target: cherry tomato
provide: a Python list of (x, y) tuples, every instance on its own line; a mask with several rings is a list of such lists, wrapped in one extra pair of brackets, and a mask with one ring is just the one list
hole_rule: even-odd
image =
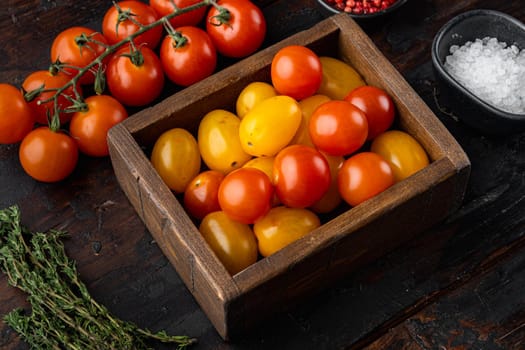
[(395, 109), (394, 104), (390, 96), (382, 89), (369, 85), (359, 87), (351, 91), (344, 99), (359, 108), (365, 113), (368, 123), (368, 140), (372, 140), (391, 126), (393, 122), (395, 114)]
[(349, 92), (358, 87), (366, 84), (358, 72), (351, 66), (345, 62), (335, 58), (323, 56), (319, 58), (322, 66), (322, 81), (317, 93), (319, 94), (323, 94), (335, 100), (342, 100), (347, 96)]
[(0, 84), (0, 144), (7, 144), (16, 143), (22, 140), (32, 129), (35, 122), (35, 117), (33, 111), (26, 102), (20, 90), (9, 84)]
[(272, 183), (273, 183), (274, 178), (273, 173), (273, 168), (275, 157), (255, 157), (250, 160), (243, 165), (243, 167), (249, 167), (258, 169), (266, 173)]
[(252, 224), (267, 213), (271, 206), (271, 202), (274, 191), (273, 185), (267, 175), (259, 169), (247, 167), (234, 170), (225, 176), (219, 188), (219, 192), (218, 196), (221, 209), (230, 217), (234, 220), (247, 224)]
[(58, 131), (52, 131), (49, 127), (43, 126), (31, 131), (22, 141), (20, 145), (19, 154), (20, 163), (27, 174), (39, 181), (44, 182), (57, 182), (63, 180), (73, 172), (78, 160), (78, 148), (75, 140), (65, 133)]
[(240, 142), (239, 133), (240, 119), (235, 115), (228, 111), (219, 109), (211, 111), (204, 116), (199, 125), (198, 132), (198, 143), (200, 152), (203, 160), (210, 169), (217, 170), (225, 174), (239, 168), (252, 157), (243, 150)]
[(217, 56), (216, 51), (207, 33), (200, 28), (189, 26), (177, 28), (175, 38), (169, 35), (165, 37), (161, 45), (160, 52), (160, 57), (164, 71), (170, 80), (176, 84), (183, 86), (188, 86), (201, 80), (209, 76), (214, 72), (217, 62)]
[(428, 157), (422, 146), (410, 135), (405, 132), (397, 130), (390, 130), (381, 134), (374, 139), (371, 146), (371, 151), (380, 155), (388, 162), (392, 169), (395, 181), (398, 182), (404, 179), (425, 167), (430, 163)]
[(394, 176), (392, 170), (389, 165), (380, 155), (370, 152), (363, 152), (354, 155), (346, 160), (339, 171), (338, 176), (338, 185), (341, 195), (346, 202), (352, 206), (355, 206), (373, 197), (391, 186), (394, 182)]
[(190, 182), (200, 171), (201, 161), (197, 143), (194, 137), (187, 130), (180, 128), (173, 128), (163, 133), (156, 141), (152, 150), (151, 159), (152, 165), (169, 188), (177, 193), (183, 193)]
[(210, 36), (218, 52), (225, 56), (235, 58), (240, 58), (245, 57), (255, 52), (263, 43), (266, 33), (266, 21), (262, 12), (259, 8), (250, 1), (244, 0), (219, 0), (218, 4), (221, 10), (214, 6), (210, 7), (206, 17), (206, 30)]
[[(67, 65), (81, 68), (85, 67), (93, 61), (104, 52), (108, 43), (106, 38), (101, 34), (92, 29), (85, 27), (76, 26), (67, 29), (58, 34), (53, 41), (51, 48), (51, 61), (55, 62), (58, 60), (62, 63)], [(79, 79), (81, 84), (92, 84), (95, 79), (95, 74), (87, 72)], [(76, 76), (79, 70), (71, 67), (64, 67), (64, 71), (71, 77)], [(98, 65), (91, 70), (95, 73), (98, 68)]]
[(262, 256), (266, 257), (280, 250), (286, 246), (304, 236), (316, 228), (320, 226), (320, 221), (316, 214), (306, 209), (296, 208), (291, 208), (279, 206), (271, 209), (268, 213), (254, 224), (253, 230), (257, 238), (259, 252)]
[[(155, 10), (157, 14), (161, 17), (168, 15), (174, 12), (175, 9), (173, 5), (174, 4), (180, 9), (184, 9), (200, 2), (200, 0), (150, 0), (149, 5)], [(207, 6), (203, 6), (198, 8), (177, 16), (173, 17), (169, 20), (173, 28), (178, 28), (184, 26), (194, 26), (200, 23), (206, 14)]]
[[(164, 86), (164, 74), (160, 60), (152, 50), (146, 47), (142, 47), (139, 51), (130, 52), (130, 48), (125, 47), (117, 51), (109, 62), (106, 73), (107, 79), (107, 83), (110, 93), (122, 103), (128, 106), (144, 106), (154, 101), (160, 94)], [(132, 54), (133, 58), (127, 56)], [(142, 56), (142, 62), (139, 56)]]
[(341, 156), (333, 156), (325, 155), (329, 165), (331, 178), (330, 187), (326, 192), (321, 199), (316, 202), (310, 207), (314, 212), (319, 213), (328, 213), (335, 209), (342, 201), (342, 198), (339, 191), (337, 176), (338, 178), (338, 173), (345, 159)]
[(296, 133), (301, 123), (302, 115), (299, 105), (294, 99), (288, 96), (281, 95), (268, 98), (257, 104), (253, 109), (249, 111), (241, 121), (239, 129), (239, 134), (241, 145), (246, 153), (256, 156), (272, 156), (276, 154), (284, 147), (289, 144)]
[(299, 100), (303, 99), (312, 95), (319, 89), (322, 81), (322, 66), (318, 56), (313, 51), (306, 47), (297, 45), (290, 45), (279, 50), (275, 55), (271, 63), (271, 81), (276, 90), (280, 94), (287, 95)]
[(127, 118), (128, 114), (125, 108), (113, 97), (106, 95), (94, 95), (84, 99), (88, 110), (75, 112), (71, 120), (69, 129), (71, 135), (76, 141), (81, 152), (90, 156), (100, 157), (109, 155), (107, 140), (107, 134), (110, 128)]
[(270, 97), (276, 96), (277, 94), (273, 86), (267, 83), (263, 82), (252, 82), (245, 87), (241, 92), (238, 97), (236, 101), (236, 112), (238, 117), (242, 119), (255, 105), (264, 100)]
[(224, 174), (218, 171), (212, 170), (208, 170), (200, 173), (193, 179), (190, 181), (185, 190), (183, 199), (184, 207), (189, 214), (193, 217), (200, 220), (204, 218), (209, 213), (220, 210), (220, 206), (218, 200), (218, 191), (220, 184), (224, 178)]
[(341, 156), (348, 155), (358, 150), (366, 141), (368, 130), (368, 125), (366, 117), (362, 111), (346, 101), (333, 100), (322, 104), (315, 110), (310, 119), (309, 128), (310, 137), (318, 149), (330, 155), (337, 155)]
[[(137, 32), (141, 28), (135, 22), (145, 25), (149, 25), (159, 19), (159, 15), (148, 5), (139, 1), (131, 0), (117, 2), (107, 10), (103, 18), (102, 27), (102, 32), (110, 44), (114, 44)], [(134, 42), (137, 47), (141, 47), (144, 43), (149, 49), (155, 49), (161, 40), (163, 30), (162, 26), (156, 26), (134, 38)], [(119, 21), (119, 13), (117, 6), (121, 9), (121, 13), (127, 13), (129, 18), (123, 18), (122, 15)]]
[[(53, 74), (46, 70), (42, 70), (34, 72), (27, 76), (22, 84), (22, 88), (28, 93), (38, 89), (49, 90), (61, 88), (70, 81), (70, 76), (64, 73), (60, 72)], [(37, 123), (47, 125), (48, 123), (48, 116), (53, 117), (55, 110), (53, 100), (40, 104), (39, 101), (43, 101), (51, 98), (55, 95), (55, 91), (43, 91), (35, 96), (28, 104), (34, 112)], [(64, 124), (70, 121), (72, 114), (64, 111), (74, 104), (65, 97), (76, 98), (73, 87), (69, 87), (57, 98), (58, 104), (60, 123)], [(77, 92), (81, 93), (81, 87), (77, 85)]]
[(311, 139), (309, 131), (309, 125), (311, 117), (316, 108), (325, 102), (327, 102), (331, 99), (326, 96), (322, 95), (313, 95), (298, 102), (302, 112), (302, 118), (301, 123), (295, 135), (290, 144), (301, 144), (306, 145), (311, 147), (315, 147)]
[(212, 250), (223, 264), (228, 272), (233, 275), (241, 271), (257, 261), (257, 243), (253, 232), (249, 225), (232, 220), (228, 215), (221, 211), (209, 213), (203, 220), (199, 226), (199, 230)]
[(304, 208), (312, 205), (319, 200), (326, 192), (330, 185), (331, 178), (329, 165), (326, 159), (320, 152), (313, 148), (302, 145), (291, 145), (280, 151), (275, 158), (274, 165), (274, 181), (277, 195), (283, 204), (290, 207)]

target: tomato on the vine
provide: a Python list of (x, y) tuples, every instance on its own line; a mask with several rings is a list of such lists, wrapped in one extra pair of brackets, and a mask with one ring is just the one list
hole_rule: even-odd
[(160, 60), (153, 50), (145, 47), (135, 50), (128, 47), (124, 47), (117, 51), (109, 61), (106, 73), (107, 83), (110, 93), (122, 103), (128, 106), (143, 106), (152, 102), (160, 95), (164, 86), (164, 74)]
[(19, 89), (9, 84), (0, 84), (0, 144), (11, 144), (21, 141), (32, 129), (35, 122), (35, 117), (33, 111), (26, 102), (23, 95)]
[(320, 221), (316, 214), (307, 209), (299, 208), (290, 208), (283, 206), (279, 206), (272, 209), (262, 218), (254, 224), (253, 230), (257, 238), (258, 249), (261, 255), (266, 257), (274, 253), (309, 233), (316, 228), (320, 226)]
[(396, 183), (404, 179), (425, 167), (429, 164), (429, 160), (425, 151), (419, 142), (413, 137), (407, 133), (399, 130), (390, 130), (381, 134), (373, 140), (371, 147), (371, 151), (380, 155), (389, 163), (392, 169)]
[[(36, 91), (43, 90), (29, 101), (29, 106), (33, 109), (37, 123), (47, 125), (48, 123), (48, 116), (53, 117), (55, 113), (54, 101), (52, 99), (55, 94), (55, 90), (61, 88), (71, 80), (70, 76), (62, 72), (53, 74), (46, 70), (40, 70), (34, 72), (27, 76), (22, 85), (23, 90), (29, 93)], [(57, 105), (60, 112), (59, 115), (60, 121), (63, 125), (71, 120), (72, 113), (64, 111), (73, 105), (73, 104), (66, 96), (75, 100), (76, 96), (73, 86), (70, 86), (57, 97)], [(77, 83), (76, 90), (81, 95), (81, 87)], [(50, 100), (42, 104), (41, 101)]]
[(170, 189), (177, 193), (183, 193), (190, 182), (199, 173), (201, 165), (201, 160), (197, 143), (193, 135), (186, 130), (181, 128), (174, 128), (164, 132), (156, 141), (153, 147), (151, 158), (151, 163), (159, 175)]
[(249, 225), (241, 223), (232, 219), (222, 211), (217, 211), (209, 214), (203, 219), (199, 227), (199, 230), (205, 240), (229, 273), (233, 275), (241, 271), (257, 261), (257, 243), (253, 232)]
[(320, 87), (322, 80), (322, 66), (317, 54), (307, 47), (298, 45), (289, 45), (279, 50), (274, 56), (271, 63), (271, 81), (278, 93), (290, 96), (297, 100), (301, 100), (314, 94)]
[(20, 145), (19, 152), (19, 158), (22, 166), (26, 173), (35, 179), (42, 182), (55, 182), (63, 180), (72, 173), (76, 166), (78, 159), (78, 148), (75, 140), (65, 133), (60, 131), (54, 131), (46, 126), (42, 126), (33, 130), (25, 136)]
[(340, 193), (344, 200), (353, 207), (373, 197), (391, 186), (394, 182), (394, 176), (390, 165), (378, 154), (370, 152), (363, 152), (354, 155), (347, 159), (343, 164), (338, 174), (338, 185)]
[[(136, 22), (144, 26), (148, 25), (158, 20), (159, 16), (153, 8), (142, 2), (134, 0), (126, 0), (115, 3), (107, 10), (103, 18), (102, 27), (102, 32), (110, 44), (114, 44), (137, 32), (141, 28)], [(161, 39), (163, 31), (163, 27), (159, 25), (152, 28), (141, 34), (133, 40), (137, 47), (144, 45), (151, 49), (155, 49), (159, 43)], [(119, 15), (119, 7), (120, 13), (125, 15)]]
[[(156, 11), (158, 15), (162, 17), (173, 13), (175, 9), (173, 5), (176, 5), (179, 9), (183, 10), (186, 8), (196, 4), (202, 0), (149, 0), (149, 5)], [(178, 28), (184, 26), (195, 26), (200, 23), (206, 14), (207, 6), (203, 6), (198, 8), (177, 16), (173, 17), (169, 20), (173, 28)]]
[(293, 145), (286, 147), (275, 156), (273, 176), (277, 195), (282, 203), (287, 206), (301, 208), (309, 207), (320, 199), (326, 192), (330, 186), (331, 178), (329, 165), (325, 157), (317, 150), (311, 147), (303, 145)]
[[(90, 28), (84, 27), (76, 26), (64, 30), (55, 37), (51, 47), (51, 61), (55, 62), (59, 61), (62, 64), (67, 65), (62, 69), (71, 77), (77, 76), (78, 68), (84, 68), (104, 52), (108, 43), (106, 38), (101, 34)], [(98, 64), (93, 69), (82, 76), (79, 80), (81, 84), (92, 84), (95, 79), (95, 73), (98, 68)]]
[(224, 178), (224, 174), (215, 170), (207, 170), (200, 173), (188, 183), (184, 193), (183, 201), (184, 207), (192, 217), (201, 220), (208, 214), (215, 211), (219, 211), (220, 207), (218, 199), (218, 191), (220, 184)]
[(110, 128), (127, 118), (128, 114), (125, 108), (113, 97), (106, 95), (94, 95), (85, 99), (86, 109), (76, 112), (71, 119), (69, 130), (71, 135), (76, 141), (81, 152), (87, 155), (98, 157), (107, 156), (109, 153), (107, 142), (107, 134)]
[(240, 58), (245, 57), (255, 52), (263, 43), (266, 33), (266, 21), (264, 15), (260, 9), (250, 1), (246, 0), (219, 0), (218, 3), (219, 8), (212, 6), (209, 10), (206, 17), (206, 30), (210, 36), (218, 52), (225, 56), (235, 58)]
[(244, 167), (235, 170), (226, 175), (220, 185), (218, 196), (221, 209), (230, 217), (235, 220), (245, 224), (252, 224), (267, 213), (271, 207), (274, 190), (273, 186), (267, 174), (256, 168)]
[(395, 113), (395, 107), (392, 99), (387, 92), (382, 89), (368, 85), (355, 88), (343, 99), (362, 110), (365, 114), (368, 122), (368, 135), (367, 139), (371, 140), (388, 129), (393, 124)]
[(188, 86), (201, 80), (211, 75), (215, 70), (217, 63), (217, 56), (215, 48), (208, 34), (203, 30), (197, 27), (190, 26), (178, 27), (175, 33), (166, 36), (162, 42), (160, 49), (160, 58), (164, 71), (170, 80), (176, 84), (183, 86)]
[(345, 156), (357, 151), (365, 142), (368, 134), (368, 124), (365, 114), (359, 109), (346, 101), (336, 100), (331, 100), (319, 106), (313, 113), (310, 119), (309, 126), (309, 131), (312, 141), (318, 149), (330, 155)]

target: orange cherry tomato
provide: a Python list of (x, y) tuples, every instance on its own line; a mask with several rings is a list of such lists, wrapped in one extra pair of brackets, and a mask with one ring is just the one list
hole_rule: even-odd
[[(64, 73), (60, 72), (53, 74), (46, 70), (39, 70), (28, 75), (22, 84), (22, 88), (27, 92), (32, 92), (38, 89), (49, 90), (52, 91), (44, 91), (36, 95), (29, 103), (35, 114), (36, 122), (43, 125), (48, 125), (48, 117), (54, 117), (55, 109), (53, 100), (43, 103), (39, 102), (52, 98), (55, 94), (54, 89), (61, 88), (71, 80), (70, 76)], [(58, 104), (60, 123), (64, 124), (70, 121), (72, 114), (64, 111), (68, 108), (74, 104), (65, 97), (68, 96), (74, 99), (76, 98), (73, 87), (69, 87), (57, 98)], [(77, 85), (76, 89), (81, 95), (81, 86)]]
[(257, 261), (257, 244), (255, 236), (249, 225), (241, 223), (232, 219), (222, 211), (217, 211), (209, 214), (203, 219), (199, 227), (201, 234), (212, 250), (223, 264), (229, 273), (233, 275), (241, 271)]
[(218, 192), (220, 184), (224, 178), (224, 174), (215, 170), (208, 170), (200, 173), (193, 179), (190, 181), (185, 190), (183, 200), (184, 207), (191, 216), (197, 219), (203, 219), (208, 214), (215, 211), (219, 211), (220, 207), (218, 199)]
[(31, 131), (22, 141), (20, 145), (19, 154), (20, 163), (27, 174), (39, 181), (44, 182), (57, 182), (63, 180), (73, 172), (78, 160), (78, 148), (75, 140), (65, 133), (58, 131), (52, 131), (49, 127), (42, 126)]
[(71, 119), (69, 130), (71, 135), (76, 141), (81, 152), (89, 156), (100, 157), (109, 155), (107, 140), (107, 134), (110, 128), (127, 118), (128, 114), (125, 108), (113, 97), (106, 95), (95, 95), (84, 99), (88, 110), (76, 112)]
[(35, 117), (33, 111), (26, 102), (23, 95), (19, 89), (9, 84), (0, 84), (0, 144), (10, 144), (19, 142), (31, 131), (35, 122)]
[(316, 228), (320, 226), (320, 221), (317, 215), (309, 210), (300, 208), (291, 208), (283, 206), (279, 206), (272, 209), (262, 218), (255, 223), (253, 227), (254, 232), (257, 238), (258, 249), (261, 255), (266, 257), (274, 253), (309, 233)]
[[(108, 43), (106, 38), (101, 34), (90, 28), (78, 26), (75, 26), (64, 30), (55, 37), (51, 47), (51, 61), (55, 62), (58, 60), (62, 63), (72, 67), (65, 67), (63, 71), (71, 77), (76, 76), (79, 70), (73, 67), (84, 68), (104, 52)], [(80, 84), (92, 84), (95, 79), (94, 71), (95, 73), (99, 66), (95, 66), (92, 71), (85, 73), (80, 79)]]
[(387, 162), (379, 155), (371, 152), (363, 152), (354, 155), (346, 160), (339, 171), (338, 176), (338, 185), (340, 193), (344, 200), (353, 207), (373, 197), (391, 186), (394, 182), (394, 176), (391, 168)]
[(252, 224), (267, 213), (271, 206), (274, 190), (273, 186), (267, 174), (257, 168), (247, 168), (239, 168), (227, 174), (220, 185), (218, 197), (221, 209), (230, 217), (235, 220), (245, 224)]

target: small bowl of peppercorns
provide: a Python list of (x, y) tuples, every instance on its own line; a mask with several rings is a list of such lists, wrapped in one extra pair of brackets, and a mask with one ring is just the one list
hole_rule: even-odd
[(372, 19), (390, 13), (405, 4), (409, 0), (317, 0), (329, 13), (336, 14), (342, 12), (346, 13), (355, 19)]

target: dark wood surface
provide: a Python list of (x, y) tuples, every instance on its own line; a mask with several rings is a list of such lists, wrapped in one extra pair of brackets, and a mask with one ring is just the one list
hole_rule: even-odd
[[(171, 334), (187, 334), (200, 340), (194, 349), (328, 349), (351, 348), (386, 349), (525, 349), (525, 134), (502, 137), (487, 137), (470, 129), (458, 121), (453, 111), (441, 103), (430, 61), (430, 46), (435, 33), (450, 17), (470, 9), (481, 8), (497, 9), (525, 22), (525, 8), (522, 1), (470, 0), (411, 0), (405, 7), (382, 21), (361, 23), (364, 30), (436, 114), (466, 151), (472, 163), (471, 177), (463, 206), (445, 221), (406, 245), (343, 279), (333, 287), (269, 321), (234, 343), (223, 342), (139, 219), (115, 179), (110, 160), (82, 157), (74, 173), (62, 183), (46, 184), (35, 182), (24, 173), (18, 161), (18, 145), (0, 146), (0, 207), (17, 204), (21, 207), (24, 224), (33, 230), (62, 229), (71, 233), (66, 245), (69, 255), (76, 260), (81, 276), (96, 299), (105, 304), (117, 316), (154, 330), (164, 329)], [(94, 1), (49, 0), (44, 1), (8, 0), (0, 3), (0, 81), (19, 85), (31, 71), (46, 68), (52, 39), (61, 29), (78, 24), (97, 27), (110, 1)], [(314, 24), (326, 16), (316, 1), (256, 1), (264, 10), (269, 23), (267, 45)], [(0, 316), (14, 308), (27, 306), (23, 294), (7, 285), (5, 275), (0, 275)], [(27, 348), (4, 323), (0, 323), (0, 349), (23, 349)]]

